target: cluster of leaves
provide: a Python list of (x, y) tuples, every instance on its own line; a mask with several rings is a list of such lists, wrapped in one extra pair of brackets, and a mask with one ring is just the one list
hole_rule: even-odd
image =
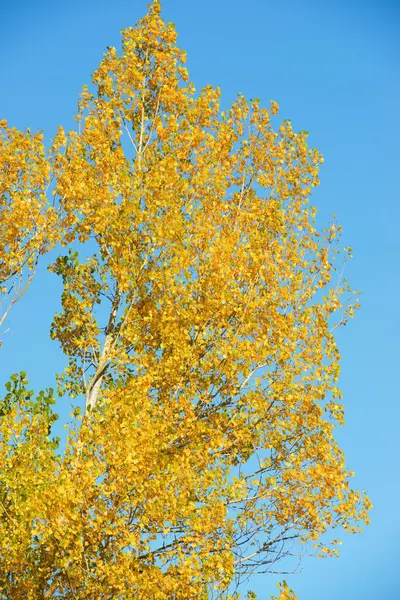
[(22, 133), (12, 127), (11, 129), (4, 120), (0, 122), (0, 307), (4, 308), (0, 320), (0, 328), (11, 307), (25, 292), (34, 274), (39, 255), (51, 247), (57, 239), (57, 213), (53, 205), (49, 204), (46, 193), (50, 183), (50, 167), (44, 147), (42, 134), (33, 134), (29, 131)]
[[(22, 372), (11, 376), (11, 380), (6, 384), (7, 394), (0, 401), (0, 511), (1, 518), (0, 535), (0, 598), (40, 598), (32, 592), (42, 588), (46, 579), (40, 569), (45, 550), (35, 532), (36, 525), (41, 516), (41, 507), (46, 498), (42, 495), (53, 484), (57, 463), (56, 452), (59, 440), (50, 437), (51, 426), (57, 418), (51, 408), (55, 401), (52, 388), (35, 396), (27, 387), (26, 373)], [(34, 586), (30, 587), (30, 581), (35, 581)]]
[[(274, 130), (275, 102), (267, 109), (240, 96), (228, 111), (221, 111), (219, 90), (208, 85), (197, 95), (184, 66), (185, 55), (176, 45), (176, 30), (161, 19), (157, 1), (136, 27), (123, 31), (122, 54), (110, 47), (93, 77), (93, 91), (85, 87), (79, 104), (78, 131), (58, 131), (43, 167), (8, 141), (0, 147), (7, 163), (16, 162), (3, 186), (1, 210), (18, 224), (0, 229), (1, 274), (22, 273), (26, 262), (59, 240), (63, 245), (85, 244), (89, 255), (83, 262), (73, 247), (50, 268), (63, 280), (62, 311), (54, 317), (50, 336), (59, 342), (69, 362), (60, 379), (60, 393), (86, 396), (83, 421), (75, 410), (64, 453), (50, 437), (52, 392), (34, 397), (26, 391), (24, 374), (10, 383), (2, 405), (0, 567), (3, 598), (175, 598), (238, 598), (234, 584), (254, 572), (266, 572), (295, 551), (293, 543), (316, 543), (335, 527), (354, 532), (368, 519), (369, 499), (351, 488), (351, 477), (334, 437), (334, 427), (344, 421), (338, 382), (340, 357), (332, 331), (352, 315), (358, 301), (345, 302), (351, 291), (334, 266), (340, 229), (335, 223), (321, 236), (315, 226), (316, 209), (308, 205), (311, 189), (318, 184), (319, 152), (308, 147), (306, 132), (295, 133), (287, 120)], [(38, 157), (39, 137), (12, 136)], [(52, 173), (51, 203), (41, 194)], [(280, 599), (296, 598), (284, 582), (280, 591)], [(321, 554), (335, 554), (336, 548), (322, 544)], [(48, 234), (56, 221), (57, 236)]]

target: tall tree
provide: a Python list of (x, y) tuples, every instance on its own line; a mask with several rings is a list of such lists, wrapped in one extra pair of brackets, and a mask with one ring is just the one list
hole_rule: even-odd
[[(312, 187), (318, 184), (319, 151), (307, 147), (306, 132), (294, 133), (289, 120), (273, 128), (278, 106), (274, 101), (268, 110), (240, 95), (229, 110), (221, 111), (219, 90), (206, 85), (197, 95), (184, 67), (185, 55), (176, 45), (175, 27), (162, 21), (156, 0), (136, 27), (124, 30), (121, 53), (110, 47), (93, 77), (93, 89), (85, 88), (80, 99), (77, 131), (58, 131), (46, 160), (53, 178), (52, 194), (59, 208), (57, 230), (61, 243), (71, 248), (50, 267), (63, 280), (62, 311), (55, 316), (51, 332), (69, 359), (65, 372), (59, 377), (60, 393), (86, 398), (83, 420), (75, 410), (64, 453), (50, 437), (52, 390), (33, 400), (23, 373), (8, 384), (0, 425), (1, 474), (0, 585), (4, 598), (175, 598), (236, 598), (235, 587), (245, 575), (277, 569), (276, 563), (301, 550), (298, 542), (319, 544), (321, 554), (335, 554), (327, 533), (338, 527), (355, 532), (368, 517), (369, 499), (351, 488), (351, 477), (334, 437), (334, 427), (344, 421), (338, 382), (340, 358), (332, 331), (352, 315), (358, 301), (344, 301), (352, 292), (334, 267), (340, 228), (334, 224), (321, 236), (315, 228), (315, 208), (308, 205)], [(23, 226), (14, 240), (21, 267), (29, 250)], [(34, 163), (16, 169), (26, 177), (37, 177)], [(283, 583), (280, 598), (294, 597)], [(86, 259), (80, 260), (78, 250), (84, 244)]]

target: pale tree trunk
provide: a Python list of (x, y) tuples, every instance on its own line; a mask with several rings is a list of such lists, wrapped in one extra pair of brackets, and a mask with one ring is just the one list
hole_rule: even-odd
[(116, 319), (120, 303), (120, 294), (117, 288), (112, 304), (108, 324), (106, 330), (106, 334), (103, 347), (100, 358), (97, 365), (96, 372), (88, 384), (86, 391), (86, 396), (85, 407), (86, 411), (90, 411), (94, 409), (98, 400), (103, 380), (110, 363), (110, 357), (116, 338)]

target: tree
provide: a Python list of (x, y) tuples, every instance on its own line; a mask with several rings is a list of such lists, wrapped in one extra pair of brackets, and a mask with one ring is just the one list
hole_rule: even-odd
[[(334, 437), (334, 427), (344, 421), (338, 383), (340, 357), (332, 331), (351, 316), (358, 303), (336, 269), (340, 228), (334, 223), (322, 236), (316, 231), (315, 208), (308, 205), (312, 187), (318, 185), (319, 151), (307, 147), (306, 132), (295, 133), (287, 120), (274, 130), (275, 102), (267, 109), (240, 96), (228, 111), (220, 111), (220, 90), (207, 86), (196, 95), (184, 66), (185, 54), (177, 48), (175, 27), (162, 21), (157, 0), (136, 27), (124, 30), (121, 55), (110, 47), (94, 75), (92, 91), (85, 87), (80, 99), (77, 132), (59, 130), (46, 156), (39, 136), (14, 133), (1, 149), (13, 157), (2, 184), (2, 212), (14, 216), (14, 225), (1, 228), (2, 276), (22, 276), (24, 265), (56, 242), (70, 249), (50, 267), (63, 280), (62, 311), (54, 317), (50, 335), (60, 344), (69, 362), (59, 381), (59, 394), (86, 399), (82, 417), (78, 408), (72, 414), (64, 451), (51, 436), (53, 390), (35, 395), (27, 389), (26, 374), (12, 376), (1, 408), (0, 433), (1, 495), (0, 580), (1, 598), (166, 598), (237, 598), (235, 587), (245, 575), (277, 569), (277, 563), (315, 542), (322, 555), (337, 553), (327, 534), (336, 528), (357, 532), (361, 521), (368, 522), (369, 498), (351, 488), (351, 477)], [(31, 204), (42, 217), (26, 221)], [(32, 150), (39, 163), (19, 149), (17, 143)], [(280, 598), (295, 597), (283, 582)], [(44, 190), (51, 180), (51, 199), (45, 201)]]

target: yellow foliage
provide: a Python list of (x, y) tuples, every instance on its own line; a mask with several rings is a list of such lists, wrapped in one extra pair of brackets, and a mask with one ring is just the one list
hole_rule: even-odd
[(0, 307), (4, 310), (0, 317), (0, 327), (11, 307), (25, 292), (33, 276), (39, 255), (49, 249), (57, 239), (57, 214), (53, 206), (48, 201), (46, 194), (50, 181), (50, 169), (43, 143), (41, 133), (33, 134), (29, 131), (23, 133), (9, 127), (4, 119), (0, 124), (0, 284), (1, 288)]
[[(370, 501), (350, 486), (351, 475), (334, 437), (334, 426), (344, 421), (337, 383), (340, 357), (332, 331), (352, 315), (358, 301), (347, 305), (344, 295), (352, 290), (336, 275), (335, 260), (340, 229), (335, 224), (320, 236), (315, 225), (315, 208), (308, 205), (312, 188), (318, 184), (319, 151), (308, 148), (306, 132), (295, 133), (288, 121), (273, 128), (277, 102), (268, 110), (240, 95), (229, 110), (221, 111), (219, 90), (208, 85), (197, 94), (184, 66), (185, 55), (176, 45), (175, 29), (160, 18), (160, 5), (156, 1), (136, 27), (124, 30), (121, 53), (110, 47), (93, 77), (93, 88), (83, 88), (75, 132), (58, 131), (46, 159), (40, 135), (22, 134), (3, 126), (0, 142), (1, 178), (0, 280), (5, 281), (55, 243), (86, 243), (91, 256), (82, 262), (74, 246), (50, 267), (63, 280), (62, 311), (54, 317), (51, 333), (68, 357), (68, 366), (59, 379), (61, 390), (72, 396), (86, 395), (85, 415), (81, 422), (76, 410), (64, 453), (47, 437), (52, 418), (44, 403), (30, 405), (21, 382), (10, 388), (0, 420), (0, 482), (2, 525), (0, 532), (0, 598), (161, 599), (229, 598), (231, 579), (261, 570), (284, 556), (285, 543), (316, 541), (337, 526), (353, 532), (367, 516)], [(56, 212), (46, 198), (51, 171)], [(296, 599), (283, 582), (279, 599)]]

